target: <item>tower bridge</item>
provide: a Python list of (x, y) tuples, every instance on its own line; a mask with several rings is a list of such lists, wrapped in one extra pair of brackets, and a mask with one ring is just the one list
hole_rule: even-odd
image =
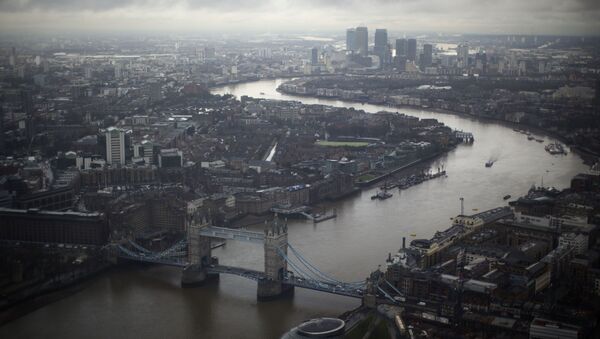
[[(231, 274), (257, 281), (257, 295), (259, 300), (266, 300), (277, 297), (291, 291), (296, 287), (362, 299), (367, 293), (367, 281), (343, 282), (327, 275), (314, 266), (297, 250), (288, 242), (287, 223), (281, 221), (276, 217), (271, 224), (267, 226), (263, 232), (259, 232), (242, 229), (232, 229), (212, 226), (205, 220), (193, 225), (188, 228), (187, 236), (169, 248), (159, 252), (153, 252), (132, 241), (125, 241), (114, 245), (118, 257), (129, 260), (174, 266), (183, 268), (182, 277), (182, 286), (190, 286), (199, 285), (220, 274)], [(219, 265), (218, 258), (211, 256), (211, 238), (249, 242), (264, 245), (264, 271), (260, 271), (238, 267)], [(374, 292), (376, 296), (385, 297), (375, 287)]]

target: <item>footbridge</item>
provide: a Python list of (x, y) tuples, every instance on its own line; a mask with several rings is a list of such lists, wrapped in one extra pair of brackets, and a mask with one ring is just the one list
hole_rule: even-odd
[(198, 231), (201, 236), (206, 237), (222, 239), (243, 241), (257, 243), (262, 244), (265, 240), (265, 234), (260, 232), (248, 231), (244, 229), (234, 229), (212, 226), (208, 226), (203, 228)]
[[(382, 289), (378, 290), (379, 286), (373, 287), (372, 276), (363, 281), (347, 282), (339, 280), (321, 271), (287, 241), (287, 223), (282, 223), (276, 217), (270, 225), (266, 225), (264, 232), (259, 232), (242, 229), (233, 229), (211, 226), (205, 221), (189, 227), (186, 237), (177, 242), (170, 248), (157, 252), (151, 251), (130, 240), (114, 245), (119, 257), (128, 260), (174, 266), (183, 268), (182, 286), (200, 285), (206, 281), (221, 274), (231, 274), (257, 281), (257, 294), (259, 301), (274, 298), (293, 290), (296, 287), (356, 298), (363, 298), (367, 295), (375, 295), (375, 298), (387, 298), (393, 302), (391, 296)], [(218, 258), (211, 256), (211, 242), (215, 239), (237, 240), (264, 245), (264, 271), (260, 271), (238, 267), (219, 265)]]

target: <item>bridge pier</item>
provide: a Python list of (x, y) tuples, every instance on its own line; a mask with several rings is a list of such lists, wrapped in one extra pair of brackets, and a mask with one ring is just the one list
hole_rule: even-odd
[(367, 293), (363, 295), (363, 297), (362, 302), (364, 306), (368, 308), (373, 309), (377, 307), (377, 296), (373, 294)]
[(273, 280), (267, 279), (262, 279), (258, 281), (257, 288), (257, 301), (269, 301), (277, 299), (281, 297), (286, 296), (293, 295), (294, 291), (294, 286), (290, 285), (284, 284), (280, 281)]
[(183, 269), (182, 273), (181, 284), (182, 287), (193, 287), (200, 286), (210, 280), (213, 280), (218, 277), (218, 275), (208, 273), (206, 268), (199, 265), (189, 265)]
[(267, 279), (263, 279), (258, 281), (257, 286), (257, 301), (267, 301), (276, 299), (284, 295), (288, 294), (293, 293), (294, 286), (289, 285), (285, 285), (280, 281)]

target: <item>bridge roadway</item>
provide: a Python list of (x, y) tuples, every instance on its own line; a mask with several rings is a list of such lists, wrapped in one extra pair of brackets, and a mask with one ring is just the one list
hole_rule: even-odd
[(357, 286), (337, 285), (303, 278), (290, 276), (283, 281), (284, 284), (291, 285), (297, 287), (308, 289), (340, 295), (349, 297), (358, 298), (362, 298), (363, 294), (363, 290), (355, 287)]
[[(283, 284), (289, 285), (297, 287), (335, 294), (349, 297), (362, 298), (363, 292), (362, 290), (355, 287), (342, 285), (334, 285), (334, 284), (307, 279), (291, 275), (283, 280)], [(208, 268), (208, 273), (219, 274), (231, 274), (257, 281), (265, 278), (264, 272), (248, 269), (222, 265), (213, 265)]]
[(220, 265), (209, 265), (211, 266), (207, 269), (208, 273), (215, 274), (231, 274), (241, 276), (245, 278), (257, 281), (266, 277), (264, 272), (248, 269), (230, 266)]
[(210, 227), (205, 227), (200, 230), (199, 234), (203, 236), (215, 238), (225, 239), (258, 243), (264, 243), (265, 237), (264, 232), (258, 232), (250, 231), (243, 229), (235, 229), (212, 226), (208, 226)]
[(121, 251), (118, 256), (121, 258), (134, 261), (151, 263), (164, 265), (169, 266), (181, 267), (184, 268), (190, 264), (184, 259), (174, 258), (170, 257), (162, 258), (150, 256), (146, 256), (142, 253), (134, 255)]

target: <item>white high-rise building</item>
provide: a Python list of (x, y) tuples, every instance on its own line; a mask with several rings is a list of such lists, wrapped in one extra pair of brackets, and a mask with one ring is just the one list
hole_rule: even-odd
[(115, 165), (117, 164), (121, 165), (125, 165), (125, 133), (122, 129), (114, 127), (109, 127), (106, 131), (106, 160), (108, 164)]

